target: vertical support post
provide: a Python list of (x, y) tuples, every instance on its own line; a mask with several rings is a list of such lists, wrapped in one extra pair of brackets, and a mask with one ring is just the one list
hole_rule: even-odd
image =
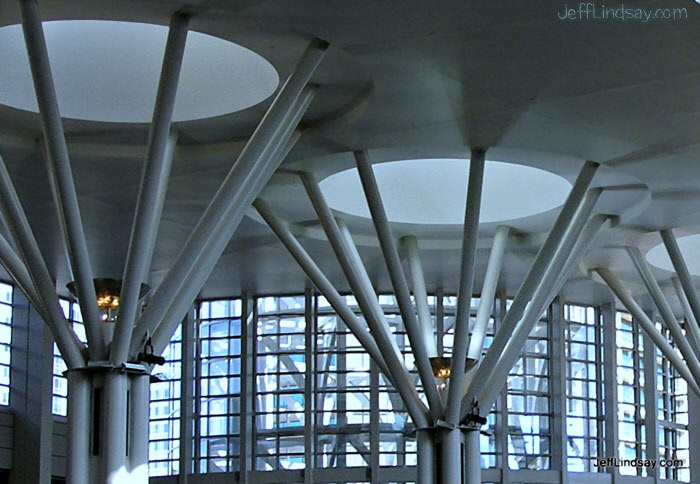
[[(646, 454), (645, 458), (658, 462), (658, 431), (659, 427), (657, 407), (658, 398), (657, 391), (657, 378), (656, 347), (648, 334), (644, 331), (643, 338), (643, 343), (644, 353), (643, 357), (644, 385), (643, 389), (645, 402), (645, 415), (644, 419), (646, 442)], [(653, 469), (647, 467), (647, 475), (655, 480), (659, 480), (659, 469), (658, 466)]]
[(241, 295), (242, 306), (241, 323), (242, 353), (241, 390), (241, 444), (242, 454), (240, 460), (240, 474), (239, 481), (244, 484), (251, 482), (248, 474), (254, 469), (254, 405), (254, 392), (255, 364), (254, 349), (256, 341), (255, 336), (255, 311), (253, 300), (244, 291)]
[[(700, 397), (690, 392), (688, 393), (689, 403), (689, 410), (688, 414), (689, 420), (689, 437), (690, 441), (689, 446), (690, 449), (696, 449), (700, 448)], [(690, 452), (690, 481), (696, 481), (700, 476), (700, 453), (694, 452)]]
[(100, 423), (102, 426), (100, 447), (102, 456), (102, 475), (106, 484), (121, 484), (129, 480), (126, 455), (127, 447), (127, 428), (125, 424), (127, 420), (127, 375), (113, 370), (104, 374), (104, 387), (102, 397), (103, 416)]
[(453, 429), (447, 430), (442, 434), (441, 460), (442, 484), (463, 484), (463, 470), (464, 456), (462, 450), (462, 431), (457, 428)]
[(39, 314), (31, 307), (23, 294), (16, 290), (13, 293), (12, 335), (11, 344), (13, 350), (12, 354), (10, 398), (10, 407), (14, 417), (12, 469), (10, 473), (9, 484), (22, 484), (30, 482), (40, 484), (47, 484), (51, 483), (52, 443), (53, 418), (51, 413), (53, 341)]
[[(148, 374), (130, 376), (129, 416), (128, 420), (129, 428), (129, 469), (130, 475), (129, 480), (130, 484), (147, 484), (149, 472), (149, 408), (150, 400), (149, 396), (150, 384), (150, 378)], [(183, 385), (186, 385), (186, 380), (183, 380)]]
[[(338, 341), (337, 368), (337, 400), (336, 404), (337, 414), (337, 430), (343, 429), (347, 424), (347, 392), (348, 388), (347, 373), (347, 340), (342, 321), (338, 321)], [(345, 451), (347, 440), (344, 433), (338, 432), (335, 437), (335, 446), (333, 451), (336, 459), (336, 466), (345, 468), (347, 463)]]
[[(604, 440), (604, 450), (600, 455), (613, 457), (618, 455), (619, 430), (618, 411), (617, 376), (616, 313), (615, 303), (605, 303), (601, 308), (602, 329), (603, 337), (603, 396), (602, 400), (604, 407), (603, 417), (605, 425)], [(612, 475), (612, 482), (615, 483), (620, 474), (619, 467), (606, 467), (606, 472)]]
[(552, 468), (560, 472), (560, 484), (568, 484), (567, 455), (567, 440), (566, 411), (567, 407), (566, 396), (566, 387), (565, 322), (563, 316), (563, 305), (561, 299), (556, 297), (549, 309), (550, 317), (549, 331), (551, 339), (550, 350), (552, 398), (552, 418), (551, 422), (552, 442)]
[(444, 295), (442, 290), (438, 290), (435, 295), (436, 301), (436, 321), (437, 343), (437, 351), (439, 356), (444, 354), (444, 342), (443, 340), (445, 332), (445, 323), (444, 318), (445, 314), (444, 309)]
[[(508, 424), (509, 420), (508, 403), (508, 389), (506, 384), (499, 394), (495, 405), (497, 413), (496, 415), (495, 432), (497, 437), (496, 444), (496, 452), (497, 454), (496, 465), (501, 468), (501, 482), (504, 484), (510, 484), (511, 480), (511, 475), (508, 458), (508, 445), (509, 431)], [(505, 294), (500, 294), (496, 302), (496, 312), (494, 322), (494, 330), (497, 334), (503, 319), (506, 313), (507, 298)]]
[(418, 429), (417, 432), (417, 484), (435, 484), (435, 461), (436, 457), (435, 450), (435, 446), (433, 434), (434, 430), (428, 429)]
[(305, 422), (304, 427), (304, 460), (305, 464), (304, 475), (304, 484), (312, 484), (314, 481), (314, 453), (315, 436), (314, 413), (314, 384), (316, 376), (315, 365), (314, 343), (315, 337), (314, 327), (315, 315), (315, 296), (312, 288), (306, 288), (305, 293), (305, 350), (304, 354), (305, 362), (304, 391), (304, 400), (305, 404), (304, 409)]
[(64, 236), (71, 268), (75, 278), (76, 286), (89, 344), (88, 348), (91, 359), (97, 360), (106, 358), (106, 346), (99, 326), (100, 322), (92, 271), (90, 260), (64, 133), (53, 81), (50, 64), (38, 7), (36, 0), (21, 0), (20, 5), (25, 41), (44, 133), (55, 202)]
[(464, 433), (465, 447), (465, 456), (464, 469), (465, 477), (464, 484), (481, 484), (482, 480), (481, 473), (480, 433), (478, 429), (472, 429)]
[(198, 329), (193, 311), (189, 311), (183, 320), (182, 325), (182, 379), (180, 407), (181, 411), (180, 432), (180, 456), (178, 484), (187, 484), (189, 475), (193, 470), (193, 447), (199, 444), (193, 433), (195, 410), (198, 401), (195, 390), (195, 386), (199, 386), (199, 381), (195, 367)]
[(89, 375), (82, 369), (68, 370), (67, 376), (68, 382), (68, 399), (67, 420), (68, 424), (67, 435), (68, 448), (67, 453), (67, 482), (74, 484), (90, 484), (90, 445), (91, 423), (94, 416), (91, 407), (91, 384)]
[(379, 409), (379, 371), (376, 363), (372, 360), (370, 363), (370, 463), (370, 478), (371, 484), (378, 484), (381, 482), (380, 475), (381, 471), (380, 466), (380, 429), (379, 427), (381, 415)]
[[(194, 343), (193, 341), (194, 350), (193, 371), (195, 384), (193, 390), (194, 397), (192, 403), (193, 416), (192, 421), (193, 449), (192, 448), (193, 466), (192, 473), (199, 476), (201, 469), (201, 445), (198, 444), (201, 440), (201, 432), (200, 417), (202, 402), (202, 391), (200, 383), (202, 379), (202, 364), (201, 360), (202, 350), (202, 342), (200, 338), (200, 326), (201, 322), (198, 312), (198, 316), (195, 322)], [(241, 322), (242, 346), (242, 361), (246, 361), (243, 346), (245, 344), (244, 321), (242, 316)], [(241, 387), (243, 393), (243, 383), (245, 379), (245, 374), (242, 366), (241, 379)], [(241, 424), (241, 437), (243, 442), (243, 424)], [(241, 397), (241, 401), (245, 401), (242, 392)], [(242, 407), (241, 415), (245, 414)], [(245, 459), (243, 454), (240, 461)], [(245, 308), (245, 301), (242, 306)], [(241, 418), (242, 423), (245, 418)], [(243, 296), (241, 297), (244, 302)]]
[(478, 230), (485, 163), (485, 151), (481, 149), (471, 149), (470, 167), (461, 254), (459, 289), (455, 322), (454, 344), (451, 362), (447, 401), (445, 411), (445, 421), (451, 425), (457, 425), (460, 419), (461, 401), (464, 391), (466, 360), (469, 343), (469, 325), (476, 256), (477, 234)]

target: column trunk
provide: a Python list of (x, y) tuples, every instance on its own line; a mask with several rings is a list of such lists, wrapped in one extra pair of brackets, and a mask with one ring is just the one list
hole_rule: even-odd
[(148, 444), (149, 376), (141, 372), (116, 371), (110, 368), (83, 368), (69, 371), (68, 416), (67, 483), (72, 484), (148, 484)]
[(422, 484), (481, 484), (481, 473), (480, 436), (478, 429), (448, 429), (418, 429), (417, 436), (418, 443), (417, 474), (417, 483)]

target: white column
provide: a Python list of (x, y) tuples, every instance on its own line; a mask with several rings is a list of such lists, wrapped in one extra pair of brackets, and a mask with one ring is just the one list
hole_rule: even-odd
[(127, 436), (126, 422), (127, 418), (127, 375), (123, 373), (113, 372), (104, 373), (104, 386), (102, 392), (102, 414), (100, 419), (101, 433), (100, 451), (102, 468), (99, 479), (106, 484), (123, 484), (130, 481), (126, 458)]
[(441, 470), (441, 484), (462, 484), (463, 471), (462, 466), (463, 459), (461, 441), (461, 431), (458, 429), (453, 429), (445, 432), (443, 435), (440, 460)]
[(435, 480), (435, 458), (434, 431), (427, 429), (417, 430), (417, 484), (434, 484)]
[(149, 411), (149, 403), (150, 377), (146, 374), (141, 375), (133, 375), (130, 379), (129, 418), (129, 454), (128, 458), (130, 475), (129, 484), (148, 484)]
[(465, 461), (464, 466), (465, 480), (465, 484), (481, 484), (481, 470), (480, 447), (480, 433), (478, 429), (468, 431), (464, 433), (465, 442)]
[(74, 484), (90, 484), (90, 431), (92, 419), (90, 375), (81, 370), (73, 370), (68, 372), (67, 427), (67, 482)]

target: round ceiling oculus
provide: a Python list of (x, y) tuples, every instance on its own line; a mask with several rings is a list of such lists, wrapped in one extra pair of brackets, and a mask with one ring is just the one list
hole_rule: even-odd
[[(457, 159), (420, 159), (379, 163), (372, 165), (388, 218), (391, 222), (417, 224), (462, 224), (464, 219), (469, 169), (469, 160)], [(485, 167), (480, 218), (481, 224), (513, 220), (546, 212), (563, 204), (571, 188), (571, 184), (561, 176), (544, 170), (522, 165), (487, 160)], [(332, 208), (353, 215), (366, 218), (371, 217), (357, 169), (353, 168), (332, 175), (321, 181), (320, 187)]]
[[(166, 26), (141, 23), (93, 20), (44, 21), (43, 26), (61, 115), (66, 118), (108, 122), (151, 122), (168, 31)], [(242, 110), (259, 103), (274, 93), (280, 81), (276, 70), (266, 59), (252, 51), (229, 41), (190, 30), (188, 34), (174, 111), (173, 122), (215, 117)], [(38, 111), (21, 25), (10, 25), (0, 29), (0, 104), (32, 112)]]
[[(677, 243), (690, 273), (696, 276), (700, 276), (700, 234), (696, 234), (677, 238)], [(668, 271), (675, 272), (675, 269), (669, 257), (664, 244), (662, 243), (649, 250), (646, 255), (647, 261), (654, 266)]]

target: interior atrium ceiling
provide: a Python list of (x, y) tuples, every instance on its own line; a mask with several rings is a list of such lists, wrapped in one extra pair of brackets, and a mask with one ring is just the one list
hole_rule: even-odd
[[(341, 291), (348, 286), (322, 234), (296, 171), (311, 171), (319, 180), (354, 166), (352, 150), (367, 150), (372, 163), (434, 158), (468, 159), (470, 146), (487, 148), (487, 159), (533, 167), (556, 175), (571, 183), (586, 159), (604, 164), (592, 185), (617, 188), (604, 192), (598, 210), (620, 216), (618, 225), (600, 234), (581, 266), (608, 265), (633, 288), (640, 281), (623, 247), (634, 244), (645, 252), (661, 242), (657, 230), (674, 227), (677, 236), (700, 233), (700, 5), (690, 0), (676, 0), (666, 7), (687, 9), (687, 19), (649, 21), (560, 20), (565, 2), (403, 1), (398, 9), (395, 2), (275, 0), (247, 2), (194, 0), (186, 7), (197, 11), (190, 29), (237, 44), (267, 59), (282, 83), (313, 36), (328, 41), (332, 46), (313, 79), (321, 88), (302, 123), (305, 133), (261, 195), (302, 235), (302, 242)], [(146, 122), (100, 122), (66, 118), (64, 124), (95, 277), (122, 277), (148, 132)], [(151, 286), (158, 284), (271, 101), (269, 97), (245, 109), (220, 111), (213, 117), (175, 122), (179, 137), (154, 259)], [(60, 289), (70, 280), (44, 160), (39, 116), (8, 102), (0, 107), (0, 151), (10, 170), (46, 258)], [(229, 296), (245, 290), (260, 294), (296, 292), (306, 283), (304, 275), (271, 232), (252, 212), (239, 228), (200, 296)], [(183, 3), (172, 1), (65, 0), (39, 3), (44, 20), (111, 20), (165, 25)], [(418, 235), (428, 290), (456, 291), (461, 230), (460, 226), (394, 223), (396, 235)], [(507, 293), (515, 293), (556, 213), (556, 208), (509, 222), (516, 235), (507, 252), (500, 288)], [(392, 291), (370, 220), (349, 215), (348, 222), (378, 291)], [(569, 300), (585, 303), (613, 300), (610, 291), (579, 271), (562, 290)], [(479, 291), (496, 222), (481, 224), (475, 289)], [(0, 26), (20, 23), (17, 2), (1, 0)], [(670, 272), (657, 268), (654, 272), (668, 291)], [(638, 1), (634, 8), (659, 8), (659, 1)], [(117, 85), (101, 93), (108, 98), (118, 93)], [(210, 71), (199, 66), (202, 83)]]

